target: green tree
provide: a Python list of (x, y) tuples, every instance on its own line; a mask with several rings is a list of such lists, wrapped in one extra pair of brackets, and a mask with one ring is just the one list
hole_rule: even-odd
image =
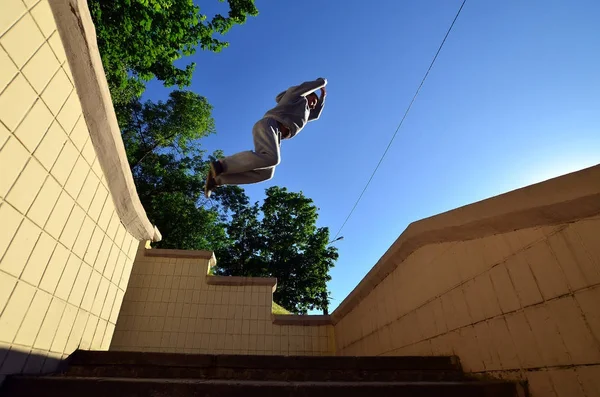
[(181, 88), (190, 84), (195, 65), (191, 63), (182, 68), (175, 66), (174, 62), (184, 56), (192, 55), (198, 46), (202, 49), (217, 52), (228, 46), (227, 42), (219, 40), (215, 35), (224, 35), (234, 24), (243, 24), (248, 16), (254, 16), (258, 14), (253, 0), (228, 0), (229, 11), (227, 16), (217, 14), (209, 22), (192, 0), (89, 0), (88, 4), (96, 29), (97, 39), (105, 71), (115, 106), (119, 115), (122, 106), (126, 106), (142, 94), (147, 81), (156, 78), (168, 86), (176, 85)]
[(266, 198), (260, 207), (256, 203), (252, 206), (243, 197), (237, 200), (238, 206), (228, 207), (233, 213), (226, 229), (230, 243), (223, 249), (217, 250), (220, 274), (244, 276), (277, 277), (278, 286), (273, 299), (293, 313), (305, 313), (309, 310), (328, 310), (329, 294), (326, 283), (330, 280), (329, 272), (338, 256), (336, 248), (328, 246), (329, 234), (328, 228), (316, 226), (318, 216), (317, 209), (312, 200), (299, 193), (290, 192), (280, 187), (271, 187), (266, 190)]
[(243, 189), (237, 186), (223, 186), (216, 190), (210, 200), (204, 199), (203, 188), (210, 161), (223, 155), (218, 151), (209, 156), (201, 149), (199, 139), (214, 132), (214, 122), (210, 114), (210, 107), (205, 99), (192, 93), (174, 91), (166, 102), (137, 102), (132, 109), (132, 121), (123, 128), (122, 134), (139, 197), (151, 222), (157, 225), (164, 238), (156, 247), (166, 248), (214, 250), (217, 254), (220, 274), (242, 276), (275, 277), (279, 280), (274, 299), (292, 312), (303, 313), (313, 309), (328, 310), (329, 298), (326, 283), (330, 278), (328, 273), (338, 256), (335, 248), (328, 246), (329, 229), (316, 227), (318, 216), (316, 205), (301, 193), (288, 192), (285, 188), (273, 187), (266, 190), (266, 197), (262, 205), (250, 202)]
[(201, 150), (199, 139), (214, 132), (214, 121), (211, 115), (211, 107), (204, 97), (188, 91), (172, 91), (167, 101), (141, 103), (138, 99), (130, 107), (130, 122), (122, 126), (122, 137), (140, 200), (149, 218), (162, 231), (163, 239), (157, 246), (164, 248), (193, 249), (212, 249), (224, 247), (228, 242), (225, 230), (225, 213), (227, 205), (207, 203), (203, 195), (204, 179), (209, 166), (209, 159), (223, 155), (219, 152), (205, 160), (206, 153)]
[(184, 156), (197, 148), (197, 140), (215, 132), (214, 121), (211, 115), (212, 107), (205, 98), (190, 91), (173, 91), (166, 102), (160, 101), (156, 102), (148, 101), (142, 103), (138, 100), (134, 101), (129, 108), (128, 122), (121, 125), (122, 137), (126, 147), (129, 162), (134, 172), (146, 158), (150, 154), (162, 149), (169, 148)]
[(206, 250), (223, 249), (229, 242), (226, 233), (226, 226), (218, 207), (206, 205), (203, 195), (204, 176), (207, 172), (208, 162), (202, 159), (202, 152), (196, 152), (190, 155), (181, 157), (174, 153), (152, 153), (135, 169), (134, 178), (138, 194), (142, 203), (151, 222), (157, 225), (163, 236), (163, 240), (157, 244), (157, 248), (196, 249), (202, 249)]

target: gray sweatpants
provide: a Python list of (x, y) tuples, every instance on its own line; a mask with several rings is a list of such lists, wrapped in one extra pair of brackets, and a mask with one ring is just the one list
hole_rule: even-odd
[(268, 118), (263, 118), (255, 124), (252, 131), (255, 151), (244, 151), (225, 158), (221, 160), (225, 170), (216, 179), (217, 185), (234, 185), (255, 183), (270, 179), (274, 176), (275, 167), (280, 163), (280, 149), (281, 133), (279, 130), (278, 124), (274, 119)]

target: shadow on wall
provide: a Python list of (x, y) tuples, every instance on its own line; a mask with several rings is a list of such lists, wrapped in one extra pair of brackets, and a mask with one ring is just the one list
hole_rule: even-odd
[(64, 360), (58, 358), (24, 350), (20, 350), (13, 348), (0, 347), (0, 385), (5, 380), (6, 376), (13, 374), (46, 374), (55, 372), (61, 368), (61, 364), (64, 364)]

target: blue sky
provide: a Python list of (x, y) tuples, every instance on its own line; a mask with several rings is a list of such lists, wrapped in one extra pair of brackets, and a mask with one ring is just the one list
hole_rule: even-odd
[[(559, 1), (480, 1), (468, 0), (415, 104), (360, 204), (342, 232), (343, 240), (335, 243), (341, 253), (329, 285), (333, 295), (332, 310), (350, 292), (400, 234), (413, 221), (533, 183), (600, 163), (600, 29), (597, 24), (600, 4), (597, 0)], [(204, 140), (206, 149), (223, 149), (227, 155), (252, 148), (251, 126), (274, 104), (275, 95), (290, 86), (322, 76), (329, 80), (327, 103), (320, 120), (308, 125), (296, 138), (282, 143), (282, 162), (271, 181), (246, 187), (247, 194), (255, 201), (264, 198), (264, 189), (275, 184), (310, 196), (320, 209), (319, 226), (330, 226), (332, 237), (342, 224), (385, 149), (458, 8), (461, 0), (377, 1), (288, 1), (256, 0), (260, 15), (226, 34), (230, 47), (217, 54), (200, 51), (190, 59), (198, 64), (191, 89), (207, 97), (214, 107), (217, 134)], [(214, 0), (198, 2), (209, 16), (227, 6)], [(153, 99), (166, 99), (167, 89), (152, 83), (146, 97)]]

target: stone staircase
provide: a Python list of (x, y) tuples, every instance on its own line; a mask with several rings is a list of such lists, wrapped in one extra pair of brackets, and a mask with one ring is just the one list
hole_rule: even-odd
[(0, 396), (59, 396), (110, 397), (129, 396), (133, 397), (228, 396), (306, 396), (315, 397), (352, 396), (393, 397), (415, 396), (508, 397), (525, 395), (520, 385), (510, 382), (472, 379), (463, 374), (458, 357), (336, 357), (215, 355), (98, 351), (80, 351), (72, 354), (64, 364), (64, 368), (57, 374), (38, 376), (9, 376), (0, 390)]

